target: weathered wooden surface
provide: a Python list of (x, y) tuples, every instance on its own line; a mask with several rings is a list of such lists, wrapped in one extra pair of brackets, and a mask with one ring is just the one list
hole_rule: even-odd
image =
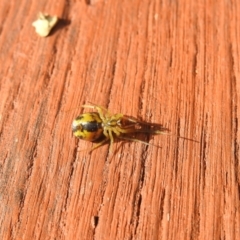
[[(8, 0), (0, 1), (0, 132), (0, 239), (202, 239), (240, 239), (240, 174), (239, 151), (240, 133), (239, 129), (240, 89), (240, 1), (203, 1), (199, 0), (159, 1), (141, 0), (129, 1), (99, 0), (87, 5), (87, 1), (22, 1), (18, 4)], [(103, 105), (112, 111), (140, 117), (147, 121), (161, 123), (170, 129), (173, 136), (140, 137), (162, 147), (147, 146), (137, 143), (119, 143), (114, 143), (115, 155), (109, 154), (107, 145), (89, 154), (82, 150), (92, 147), (91, 143), (79, 141), (73, 137), (70, 128), (73, 118), (83, 111), (79, 106), (88, 101)], [(64, 20), (47, 39), (38, 37), (31, 25), (39, 11), (55, 14)], [(187, 137), (198, 141), (198, 143), (179, 138), (175, 135)]]

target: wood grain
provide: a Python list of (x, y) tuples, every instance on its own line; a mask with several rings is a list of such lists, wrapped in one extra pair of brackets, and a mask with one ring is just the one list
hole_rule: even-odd
[[(240, 239), (240, 172), (239, 153), (240, 133), (239, 129), (240, 89), (240, 1), (193, 1), (187, 0), (169, 1), (145, 0), (123, 1), (105, 0), (91, 1), (29, 1), (23, 0), (20, 5), (8, 0), (1, 0), (0, 5), (0, 195), (0, 233), (1, 239), (150, 239)], [(143, 140), (160, 147), (129, 142), (114, 142), (114, 154), (108, 153), (109, 145), (103, 146), (89, 155), (85, 150), (91, 148), (91, 143), (75, 139), (71, 132), (71, 121), (84, 110), (80, 106), (87, 102), (91, 102), (105, 106), (113, 113), (119, 112), (151, 122), (160, 123), (171, 130), (171, 136), (138, 136)], [(47, 39), (37, 36), (31, 24), (36, 18), (39, 11), (59, 16), (62, 20)], [(193, 139), (187, 140), (178, 136)]]

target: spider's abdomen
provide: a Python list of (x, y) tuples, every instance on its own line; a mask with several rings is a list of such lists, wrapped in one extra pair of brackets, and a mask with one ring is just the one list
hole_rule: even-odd
[(102, 121), (98, 113), (96, 112), (92, 112), (90, 113), (85, 113), (81, 115), (80, 115), (73, 121), (72, 126), (72, 130), (74, 135), (79, 138), (84, 140), (93, 142), (97, 141), (103, 137), (103, 130)]

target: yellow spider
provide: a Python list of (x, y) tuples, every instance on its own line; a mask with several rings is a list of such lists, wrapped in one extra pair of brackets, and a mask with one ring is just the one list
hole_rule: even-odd
[(73, 121), (72, 126), (72, 130), (74, 135), (78, 138), (88, 141), (96, 143), (94, 147), (89, 151), (91, 152), (95, 149), (103, 145), (110, 140), (110, 151), (111, 153), (113, 143), (115, 138), (120, 139), (133, 141), (140, 142), (144, 144), (149, 145), (149, 143), (140, 140), (130, 136), (136, 133), (159, 134), (167, 134), (167, 129), (162, 127), (160, 124), (147, 123), (134, 118), (126, 116), (120, 113), (114, 114), (113, 115), (104, 107), (92, 104), (93, 105), (83, 105), (82, 108), (91, 108), (96, 110), (98, 112), (83, 113), (85, 114), (80, 115)]

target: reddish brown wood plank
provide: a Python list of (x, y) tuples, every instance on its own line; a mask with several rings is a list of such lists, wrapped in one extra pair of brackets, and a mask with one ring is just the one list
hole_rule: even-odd
[[(238, 1), (175, 1), (140, 0), (130, 1), (79, 1), (35, 2), (23, 1), (18, 5), (11, 1), (1, 0), (0, 5), (0, 135), (0, 235), (2, 239), (174, 239), (240, 239), (240, 175), (239, 152), (240, 133), (239, 129), (240, 55), (239, 49), (240, 37), (240, 7)], [(146, 146), (139, 143), (119, 142), (114, 144), (115, 154), (109, 154), (107, 144), (89, 155), (85, 150), (90, 148), (93, 144), (75, 139), (71, 132), (71, 121), (84, 110), (80, 106), (88, 101), (102, 105), (114, 112), (119, 112), (152, 122), (161, 123), (171, 130), (172, 136), (139, 137), (161, 147)], [(38, 37), (31, 25), (40, 10), (64, 19), (47, 39)], [(196, 142), (177, 137), (178, 135), (196, 140)]]

